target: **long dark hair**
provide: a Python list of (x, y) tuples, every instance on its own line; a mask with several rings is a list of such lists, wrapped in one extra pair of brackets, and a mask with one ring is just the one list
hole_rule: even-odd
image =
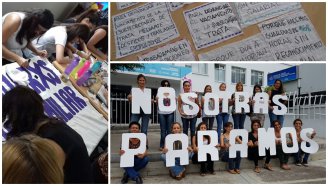
[(11, 129), (7, 136), (9, 138), (14, 136), (18, 136), (23, 133), (32, 132), (36, 129), (39, 122), (44, 119), (49, 118), (44, 114), (43, 99), (39, 94), (33, 90), (29, 88), (24, 86), (18, 85), (11, 90), (6, 93), (3, 97), (2, 108), (3, 109), (2, 114), (3, 122), (6, 118), (7, 120), (4, 127)]
[[(207, 130), (207, 124), (204, 122), (200, 122), (202, 123), (199, 123), (196, 129), (196, 144), (198, 147), (198, 141), (197, 143), (198, 139), (197, 141), (198, 137), (198, 131), (200, 131), (200, 127), (203, 125), (205, 125), (206, 126), (206, 130)], [(204, 138), (206, 138), (210, 144), (210, 137), (206, 135), (204, 135)]]
[(77, 23), (75, 24), (67, 25), (66, 27), (67, 37), (67, 41), (69, 42), (73, 40), (77, 37), (81, 38), (85, 43), (88, 41), (90, 33), (90, 30), (88, 26), (84, 24)]
[(278, 80), (280, 82), (280, 86), (278, 91), (281, 93), (285, 92), (284, 91), (283, 84), (281, 80), (280, 79), (276, 79), (274, 83), (275, 84)]
[(76, 16), (76, 23), (81, 23), (81, 21), (85, 18), (89, 18), (90, 22), (95, 25), (97, 25), (97, 24), (99, 17), (97, 13), (97, 10), (95, 9), (87, 9), (87, 10)]
[(37, 9), (30, 12), (24, 12), (26, 16), (23, 21), (22, 24), (21, 28), (18, 33), (16, 39), (17, 42), (21, 44), (23, 43), (23, 38), (24, 38), (29, 42), (34, 38), (37, 36), (35, 32), (35, 29), (37, 29), (39, 24), (40, 25), (47, 29), (51, 28), (54, 22), (54, 17), (51, 11), (47, 9)]
[(170, 87), (170, 82), (169, 81), (165, 79), (166, 80), (162, 80), (161, 83), (161, 87), (165, 87), (165, 83), (168, 83), (168, 87)]
[(102, 29), (106, 31), (106, 36), (99, 41), (99, 42), (95, 44), (95, 47), (99, 49), (104, 53), (108, 53), (108, 26), (106, 25), (101, 25), (103, 26), (99, 26), (95, 28), (95, 29), (91, 31), (90, 38), (94, 35), (95, 31), (99, 29)]
[(230, 124), (233, 128), (233, 123), (232, 122), (228, 122), (224, 124), (223, 130), (223, 134), (227, 132), (225, 128), (229, 126)]
[(260, 128), (259, 126), (260, 129), (261, 125), (260, 120), (252, 120), (251, 125), (251, 133), (254, 133), (254, 129), (253, 128), (254, 124), (257, 124), (255, 123), (259, 124)]
[(261, 91), (262, 93), (262, 89), (260, 85), (256, 84), (257, 85), (254, 85), (253, 91), (253, 95), (254, 97), (256, 93), (255, 90), (257, 88), (259, 88)]

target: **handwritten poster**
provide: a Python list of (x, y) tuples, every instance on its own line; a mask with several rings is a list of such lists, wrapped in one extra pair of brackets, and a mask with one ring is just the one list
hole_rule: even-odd
[[(64, 121), (83, 138), (84, 143), (85, 143), (89, 154), (91, 154), (101, 139), (108, 129), (107, 121), (103, 117), (91, 104), (88, 100), (79, 93), (70, 82), (65, 83), (61, 81), (60, 77), (61, 73), (48, 61), (39, 57), (35, 57), (31, 59), (28, 68), (19, 67), (17, 63), (14, 63), (3, 66), (2, 70), (2, 96), (17, 85), (20, 80), (13, 80), (9, 74), (8, 76), (8, 68), (12, 69), (16, 69), (27, 75), (27, 86), (37, 92), (41, 96), (44, 101), (44, 106), (45, 114), (51, 117), (59, 118)], [(8, 133), (8, 129), (2, 128), (2, 136), (4, 140), (7, 133)]]
[(116, 57), (120, 58), (136, 53), (161, 44), (169, 41), (180, 36), (176, 26), (171, 17), (169, 8), (166, 3), (156, 2), (151, 2), (143, 5), (124, 13), (113, 16), (113, 24), (116, 46)]
[(308, 16), (306, 15), (304, 11), (300, 10), (299, 11), (288, 14), (262, 23), (258, 25), (274, 56), (276, 60), (283, 61), (326, 61), (326, 52), (325, 47), (318, 35)]
[(195, 58), (193, 54), (189, 43), (187, 40), (184, 39), (171, 44), (166, 45), (148, 53), (141, 56), (139, 56), (139, 60), (142, 61), (195, 61)]
[(236, 8), (241, 26), (243, 28), (247, 27), (247, 26), (261, 22), (274, 17), (279, 16), (297, 9), (301, 9), (301, 4), (298, 2), (236, 2), (234, 4)]
[(118, 9), (121, 10), (132, 6), (138, 4), (138, 2), (116, 2), (117, 6)]
[(275, 59), (270, 50), (266, 42), (261, 34), (257, 34), (253, 36), (238, 42), (227, 45), (199, 55), (199, 59), (203, 61), (274, 61)]
[(237, 17), (234, 13), (229, 3), (207, 3), (207, 4), (200, 6), (190, 10), (184, 12), (184, 16), (186, 21), (193, 40), (195, 46), (197, 50), (208, 47), (239, 35), (243, 33), (238, 23)]
[(166, 4), (168, 4), (171, 11), (175, 11), (183, 7), (184, 5), (189, 4), (191, 3), (185, 2), (169, 2)]

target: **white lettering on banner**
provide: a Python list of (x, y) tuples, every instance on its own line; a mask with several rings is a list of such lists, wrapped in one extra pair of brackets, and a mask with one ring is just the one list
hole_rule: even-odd
[[(187, 165), (189, 164), (188, 147), (188, 136), (185, 134), (170, 134), (166, 136), (165, 141), (166, 149), (167, 147), (168, 151), (166, 154), (166, 165), (167, 167), (171, 167), (175, 165), (175, 158), (180, 158), (180, 165)], [(180, 149), (174, 150), (173, 147), (175, 141), (180, 141), (182, 145), (182, 148)]]
[(187, 40), (184, 39), (171, 44), (168, 44), (164, 46), (152, 51), (141, 56), (139, 56), (139, 61), (195, 61), (195, 58), (193, 54), (189, 43)]
[(205, 53), (200, 54), (198, 55), (200, 60), (203, 61), (271, 61), (275, 60), (275, 59), (269, 48), (269, 46), (264, 39), (264, 38), (261, 34), (257, 34), (255, 35), (240, 41), (223, 46)]
[[(220, 112), (217, 105), (219, 104), (218, 99), (222, 99), (222, 112), (224, 113), (228, 112), (228, 106), (229, 97), (227, 92), (223, 91), (219, 91), (219, 94), (211, 93), (206, 93), (204, 101), (205, 104), (204, 111), (206, 115), (216, 115)], [(151, 89), (145, 88), (143, 93), (139, 88), (132, 88), (132, 113), (140, 114), (140, 108), (143, 108), (144, 113), (149, 114), (151, 113)], [(187, 105), (183, 105), (183, 110), (186, 115), (194, 115), (198, 113), (199, 109), (198, 105), (194, 102), (188, 98), (197, 98), (197, 93), (184, 93), (180, 94), (182, 101)], [(268, 97), (267, 93), (257, 93), (253, 99), (255, 100), (254, 107), (254, 113), (268, 113)], [(235, 103), (237, 113), (241, 113), (242, 107), (247, 114), (250, 110), (248, 102), (249, 101), (247, 92), (236, 92), (235, 95), (236, 96)], [(177, 109), (176, 108), (176, 102), (172, 96), (176, 92), (170, 87), (160, 87), (160, 94), (158, 94), (161, 99), (164, 93), (168, 93), (170, 96), (170, 105), (166, 106), (161, 101), (159, 109), (161, 111), (174, 111), (173, 108)], [(287, 111), (287, 107), (282, 103), (278, 99), (287, 100), (287, 95), (275, 95), (272, 102), (279, 106), (274, 106), (273, 113), (277, 115), (284, 115)], [(209, 99), (214, 99), (214, 110), (210, 110), (208, 106)], [(244, 99), (236, 99), (240, 97), (240, 98), (244, 97)], [(280, 106), (281, 110), (278, 110)]]
[(208, 3), (186, 11), (185, 10), (184, 15), (189, 31), (191, 34), (196, 50), (208, 47), (226, 40), (239, 35), (243, 33), (238, 23), (237, 18), (234, 13), (229, 3)]
[[(175, 165), (175, 158), (180, 158), (180, 165), (189, 165), (188, 152), (188, 136), (185, 134), (171, 134), (166, 137), (165, 141), (166, 147), (168, 150), (166, 154), (166, 166), (170, 167)], [(138, 153), (144, 153), (146, 148), (146, 135), (142, 133), (126, 133), (122, 134), (122, 147), (125, 146), (124, 151), (126, 152), (123, 154), (129, 154), (130, 160), (126, 159), (121, 159), (120, 165), (126, 165), (128, 160), (130, 166), (134, 159), (134, 155)], [(217, 140), (217, 132), (208, 130), (209, 131), (198, 131), (197, 139), (202, 139), (198, 141), (198, 155), (201, 156), (198, 160), (202, 161), (206, 160), (206, 154), (209, 153), (211, 154), (211, 160), (216, 161), (220, 160), (217, 152), (218, 150), (214, 147)], [(248, 144), (248, 132), (244, 129), (233, 129), (230, 133), (230, 137), (229, 141), (231, 146), (229, 148), (229, 158), (235, 158), (238, 150), (242, 157), (247, 157)], [(270, 148), (270, 155), (276, 155), (275, 140), (275, 136), (273, 128), (269, 128), (267, 132), (264, 128), (259, 128), (258, 133), (259, 156), (265, 155), (265, 148)], [(288, 128), (281, 128), (281, 137), (286, 136), (280, 140), (283, 146), (282, 150), (285, 153), (298, 152), (294, 150), (299, 147), (298, 146), (295, 128), (286, 127)], [(314, 129), (310, 128), (305, 128), (307, 129), (302, 129), (301, 133), (303, 141), (301, 147), (302, 150), (308, 153), (315, 153), (319, 150), (319, 145), (314, 141), (310, 139), (305, 135), (308, 133), (312, 133)], [(130, 149), (128, 148), (129, 138), (139, 138), (141, 142), (140, 146), (145, 146), (140, 150)], [(292, 147), (287, 147), (286, 135), (290, 133), (292, 134)], [(210, 136), (211, 143), (208, 145), (203, 145), (202, 136)], [(182, 144), (182, 149), (174, 150), (173, 147), (173, 143), (176, 141), (180, 141)], [(237, 144), (235, 139), (239, 136), (243, 137), (242, 138), (242, 144)], [(306, 148), (305, 143), (307, 142), (311, 145)], [(128, 137), (125, 134), (129, 134)]]
[(139, 88), (132, 88), (131, 93), (132, 91), (132, 113), (135, 114), (140, 114), (140, 108), (142, 109), (145, 114), (151, 114), (151, 89), (145, 88), (144, 87), (143, 91)]
[(244, 28), (250, 25), (255, 24), (274, 17), (296, 10), (301, 8), (301, 4), (298, 2), (238, 2), (234, 3), (238, 16), (241, 27)]
[(161, 44), (171, 40), (178, 37), (179, 33), (176, 26), (171, 17), (169, 8), (166, 3), (156, 2), (150, 2), (124, 13), (117, 15), (113, 16), (113, 26), (115, 38), (116, 46), (116, 57), (120, 58), (136, 53)]
[(117, 9), (121, 10), (132, 6), (138, 4), (138, 2), (117, 2), (116, 1)]
[[(146, 150), (146, 135), (143, 133), (126, 133), (122, 134), (122, 143), (121, 150), (124, 150), (124, 153), (121, 155), (120, 160), (120, 167), (133, 167), (134, 165), (134, 156), (140, 153), (141, 154), (143, 154)], [(140, 141), (140, 145), (138, 148), (134, 149), (130, 149), (129, 146), (129, 140), (132, 138), (138, 138)]]
[(307, 15), (306, 15), (304, 11), (300, 10), (299, 11), (284, 15), (262, 23), (258, 25), (276, 60), (283, 61), (326, 61), (326, 50), (324, 45)]

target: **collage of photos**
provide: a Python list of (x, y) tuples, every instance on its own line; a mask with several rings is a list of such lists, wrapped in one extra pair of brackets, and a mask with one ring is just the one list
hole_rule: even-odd
[(326, 2), (218, 2), (120, 2), (116, 1), (84, 2), (8, 2), (2, 2), (2, 99), (2, 184), (318, 184), (326, 184)]

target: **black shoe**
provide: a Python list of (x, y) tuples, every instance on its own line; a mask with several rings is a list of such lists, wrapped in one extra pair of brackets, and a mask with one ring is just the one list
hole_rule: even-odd
[(121, 178), (121, 183), (124, 184), (128, 183), (128, 181), (129, 179), (127, 174), (125, 172), (122, 179)]
[(143, 180), (142, 180), (141, 176), (138, 176), (135, 181), (136, 181), (136, 184), (143, 184)]

